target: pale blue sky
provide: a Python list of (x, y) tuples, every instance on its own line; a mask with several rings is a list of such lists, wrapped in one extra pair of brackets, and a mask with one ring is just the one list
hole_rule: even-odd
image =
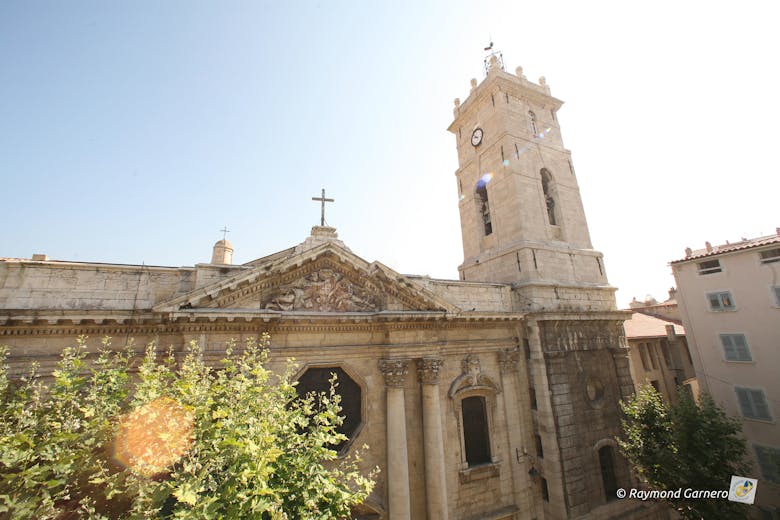
[(466, 99), (470, 77), (482, 78), (482, 50), (491, 35), (511, 71), (521, 64), (530, 80), (545, 75), (555, 96), (567, 102), (558, 114), (565, 145), (571, 149), (595, 248), (604, 252), (610, 282), (619, 287), (618, 304), (652, 293), (661, 300), (672, 281), (667, 263), (682, 256), (684, 248), (770, 233), (779, 225), (777, 147), (780, 94), (778, 9), (773, 2), (618, 2), (379, 2), (7, 1), (0, 3), (0, 177), (4, 216), (0, 223), (0, 257), (29, 257), (37, 251), (61, 260), (184, 265), (207, 261), (225, 223), (239, 264), (301, 242), (319, 218), (319, 207), (309, 199), (324, 187), (337, 202), (328, 209), (327, 221), (354, 252), (370, 261), (378, 260), (401, 272), (455, 279), (462, 254), (454, 173), (457, 166), (454, 137), (447, 132), (455, 96)]

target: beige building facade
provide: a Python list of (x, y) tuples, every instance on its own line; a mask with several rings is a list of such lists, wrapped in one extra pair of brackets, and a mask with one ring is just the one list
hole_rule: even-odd
[(686, 257), (671, 263), (678, 289), (677, 295), (700, 389), (708, 393), (731, 415), (740, 419), (750, 455), (754, 463), (754, 476), (759, 479), (756, 499), (770, 518), (777, 518), (780, 513), (780, 424), (780, 329), (780, 228), (776, 234), (713, 247), (708, 242), (703, 250), (686, 249)]
[(340, 376), (349, 442), (339, 448), (344, 454), (365, 443), (364, 468), (381, 467), (375, 491), (354, 517), (399, 520), (667, 518), (667, 511), (650, 502), (615, 500), (615, 489), (632, 485), (627, 465), (618, 454), (614, 439), (620, 428), (619, 400), (633, 394), (623, 322), (629, 314), (615, 309), (614, 288), (608, 284), (601, 254), (592, 248), (570, 154), (563, 146), (555, 113), (563, 103), (551, 96), (548, 86), (505, 71), (499, 54), (486, 59), (486, 78), (479, 84), (475, 79), (465, 102), (456, 101), (451, 131), (455, 135), (460, 166), (457, 172), (464, 251), (459, 281), (398, 274), (379, 262), (368, 262), (351, 251), (330, 227), (316, 226), (304, 243), (241, 265), (231, 265), (233, 246), (224, 239), (215, 245), (211, 262), (183, 268), (54, 261), (44, 258), (0, 260), (0, 343), (10, 345), (14, 370), (20, 373), (34, 360), (50, 371), (61, 349), (87, 334), (93, 347), (107, 334), (118, 348), (133, 337), (138, 345), (150, 341), (182, 351), (190, 340), (200, 341), (210, 359), (218, 359), (227, 342), (271, 334), (271, 362), (280, 368), (289, 356), (299, 360), (301, 386), (315, 388), (330, 371)]
[(625, 323), (626, 339), (629, 347), (631, 372), (637, 391), (641, 385), (652, 385), (670, 403), (677, 402), (678, 387), (685, 388), (693, 393), (696, 386), (694, 369), (683, 326), (674, 321), (645, 314), (637, 308)]

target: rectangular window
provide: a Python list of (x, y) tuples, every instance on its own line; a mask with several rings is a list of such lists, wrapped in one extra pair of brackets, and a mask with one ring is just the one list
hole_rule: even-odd
[(642, 364), (644, 370), (649, 371), (650, 363), (648, 358), (647, 345), (646, 343), (639, 343), (639, 351)]
[(747, 344), (746, 339), (744, 334), (720, 334), (720, 338), (724, 352), (724, 358), (728, 361), (752, 361), (751, 354)]
[(724, 292), (708, 293), (707, 296), (711, 310), (715, 311), (734, 310), (735, 306), (730, 292), (726, 291)]
[(529, 340), (527, 338), (523, 338), (523, 346), (525, 354), (526, 359), (529, 360), (531, 359), (531, 349)]
[(657, 358), (657, 353), (654, 344), (650, 343), (649, 345), (648, 343), (648, 351), (652, 365), (653, 369), (656, 370), (658, 369)]
[(772, 419), (769, 411), (769, 407), (763, 390), (737, 387), (735, 389), (742, 415), (747, 418), (771, 421)]
[(779, 306), (780, 308), (780, 286), (775, 286), (771, 288), (773, 289), (772, 290), (775, 301), (775, 305)]
[(660, 388), (659, 381), (657, 380), (653, 380), (649, 382), (657, 393), (660, 393)]
[(537, 410), (538, 408), (536, 394), (535, 389), (531, 387), (529, 390), (530, 401), (531, 409), (533, 410)]
[(661, 339), (661, 350), (663, 355), (664, 361), (667, 367), (668, 368), (672, 368), (672, 363), (671, 356), (669, 348), (669, 343), (667, 339)]
[(773, 482), (780, 483), (780, 449), (764, 446), (754, 445), (754, 448), (761, 472), (764, 478)]
[(761, 263), (771, 263), (780, 261), (780, 248), (775, 248), (769, 250), (761, 251), (760, 253)]
[(722, 270), (719, 260), (715, 259), (698, 263), (698, 274), (703, 275), (717, 273), (721, 272)]
[(486, 411), (485, 398), (480, 396), (466, 397), (462, 401), (462, 414), (464, 434), (464, 441), (466, 458), (468, 466), (471, 467), (482, 464), (486, 464), (491, 462), (491, 456), (487, 416)]

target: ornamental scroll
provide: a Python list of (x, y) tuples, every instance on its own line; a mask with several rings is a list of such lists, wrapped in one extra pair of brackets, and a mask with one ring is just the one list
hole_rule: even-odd
[(272, 294), (265, 305), (265, 309), (285, 311), (297, 310), (327, 312), (361, 312), (378, 310), (377, 300), (366, 290), (352, 283), (341, 274), (332, 269), (322, 269), (294, 282), (280, 287)]

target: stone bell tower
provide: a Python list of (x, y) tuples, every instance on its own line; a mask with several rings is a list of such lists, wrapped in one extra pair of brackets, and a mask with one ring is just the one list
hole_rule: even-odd
[(588, 300), (589, 309), (614, 308), (614, 289), (608, 285), (601, 253), (593, 249), (570, 152), (564, 148), (556, 115), (563, 102), (553, 97), (543, 77), (536, 84), (526, 79), (519, 66), (513, 76), (504, 70), (501, 56), (493, 53), (485, 61), (486, 77), (480, 84), (472, 78), (470, 94), (465, 101), (455, 100), (454, 120), (448, 129), (456, 136), (459, 164), (456, 174), (459, 192), (464, 261), (459, 268), (461, 280), (511, 283), (542, 308), (581, 307), (580, 302)]

